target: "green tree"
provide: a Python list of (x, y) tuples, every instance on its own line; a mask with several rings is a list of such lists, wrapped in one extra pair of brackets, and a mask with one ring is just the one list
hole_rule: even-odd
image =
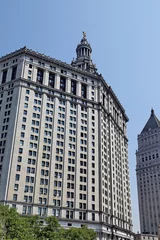
[(65, 231), (61, 226), (58, 221), (56, 217), (54, 217), (50, 216), (45, 219), (46, 224), (42, 230), (41, 235), (43, 238), (41, 239), (54, 240), (66, 240), (65, 235)]
[(21, 240), (19, 239), (26, 240), (34, 240), (33, 234), (32, 234), (29, 222), (26, 218), (20, 216), (14, 208), (10, 208), (7, 206), (0, 205), (0, 226), (1, 238), (7, 240)]
[(93, 231), (95, 230), (89, 229), (85, 226), (81, 227), (83, 228), (70, 228), (70, 229), (66, 231), (66, 239), (69, 240), (95, 240), (96, 238), (96, 232)]
[(28, 216), (26, 220), (28, 221), (32, 235), (36, 240), (41, 240), (42, 238), (42, 234), (43, 224), (39, 216), (37, 215), (31, 215), (33, 216)]
[(47, 217), (45, 220), (45, 224), (43, 224), (39, 216), (30, 216), (24, 217), (17, 213), (16, 209), (6, 206), (0, 205), (0, 239), (7, 240), (95, 240), (96, 238), (96, 234), (93, 230), (89, 229), (85, 226), (81, 228), (71, 228), (67, 230), (61, 227), (56, 217)]

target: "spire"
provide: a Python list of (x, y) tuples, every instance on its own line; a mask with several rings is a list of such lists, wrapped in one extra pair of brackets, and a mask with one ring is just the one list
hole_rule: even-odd
[(152, 107), (151, 111), (151, 115), (154, 115), (154, 109)]
[(83, 36), (80, 42), (77, 46), (76, 51), (76, 58), (75, 62), (74, 59), (71, 64), (73, 66), (81, 69), (92, 73), (96, 73), (97, 70), (95, 66), (92, 61), (91, 57), (92, 49), (90, 45), (87, 40), (86, 36), (86, 32), (83, 31)]
[(141, 133), (141, 134), (149, 131), (160, 127), (160, 122), (156, 116), (154, 112), (153, 108), (151, 109), (151, 113), (150, 117), (147, 122)]

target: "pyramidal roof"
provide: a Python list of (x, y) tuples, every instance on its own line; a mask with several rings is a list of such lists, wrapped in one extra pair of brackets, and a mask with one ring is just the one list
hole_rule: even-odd
[(142, 131), (141, 134), (146, 132), (150, 130), (156, 129), (156, 128), (160, 127), (160, 122), (156, 116), (153, 109), (152, 108), (150, 117)]

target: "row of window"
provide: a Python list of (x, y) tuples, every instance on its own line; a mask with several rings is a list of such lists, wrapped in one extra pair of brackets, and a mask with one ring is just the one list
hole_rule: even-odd
[[(23, 206), (22, 214), (30, 214), (28, 215), (32, 214), (32, 206)], [(42, 216), (46, 216), (47, 214), (47, 208), (43, 207), (38, 207), (38, 215)], [(70, 210), (66, 210), (66, 218), (69, 219), (73, 219), (74, 217), (74, 212)], [(87, 217), (87, 213), (85, 212), (79, 212), (79, 220), (87, 220), (86, 215)], [(52, 209), (52, 215), (58, 217), (60, 216), (60, 210), (58, 209)], [(92, 213), (92, 221), (95, 221), (95, 213)], [(45, 199), (40, 199), (40, 202), (45, 202)], [(72, 224), (69, 225), (72, 226)], [(12, 206), (15, 207), (17, 206)]]

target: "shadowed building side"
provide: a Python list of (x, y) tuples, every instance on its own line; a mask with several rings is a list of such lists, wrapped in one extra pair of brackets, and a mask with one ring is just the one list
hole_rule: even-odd
[(160, 121), (156, 116), (152, 108), (151, 114), (146, 124), (141, 132), (138, 136), (138, 149), (136, 153), (136, 159), (137, 163), (136, 168), (137, 177), (138, 195), (139, 206), (140, 224), (142, 234), (151, 234), (158, 235), (158, 227), (160, 220)]

